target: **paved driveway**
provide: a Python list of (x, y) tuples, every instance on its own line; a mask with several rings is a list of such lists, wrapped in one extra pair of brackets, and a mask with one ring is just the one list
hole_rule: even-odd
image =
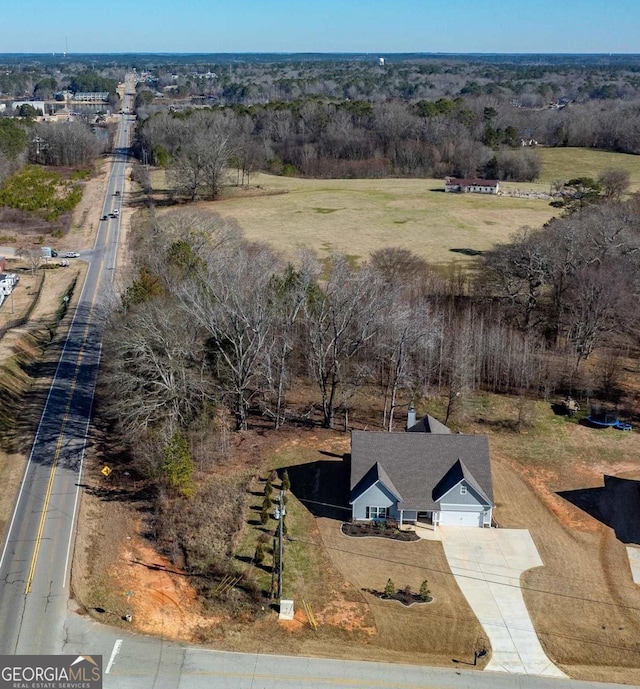
[(567, 677), (544, 653), (526, 608), (520, 586), (520, 574), (526, 570), (544, 565), (528, 530), (488, 529), (449, 526), (440, 528), (445, 554), (459, 586), (489, 637), (492, 648), (492, 658), (485, 670), (562, 677)]

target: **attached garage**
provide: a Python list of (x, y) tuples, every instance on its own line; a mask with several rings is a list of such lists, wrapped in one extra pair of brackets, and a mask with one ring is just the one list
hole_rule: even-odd
[(439, 524), (449, 526), (453, 525), (458, 526), (482, 526), (483, 512), (446, 510), (441, 510)]

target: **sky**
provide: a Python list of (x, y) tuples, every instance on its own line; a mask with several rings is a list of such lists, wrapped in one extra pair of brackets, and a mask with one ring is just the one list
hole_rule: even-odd
[(640, 53), (640, 0), (100, 0), (4, 0), (0, 14), (0, 53), (15, 52), (62, 53), (66, 46), (69, 53), (174, 52), (365, 52), (379, 54), (405, 52), (493, 53)]

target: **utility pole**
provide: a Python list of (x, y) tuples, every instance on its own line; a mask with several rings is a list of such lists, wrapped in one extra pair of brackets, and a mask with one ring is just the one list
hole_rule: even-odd
[(283, 497), (284, 497), (284, 492), (281, 488), (279, 502), (280, 502), (279, 533), (279, 567), (278, 590), (278, 596), (281, 600), (282, 596), (283, 560), (283, 525), (285, 513), (285, 509)]

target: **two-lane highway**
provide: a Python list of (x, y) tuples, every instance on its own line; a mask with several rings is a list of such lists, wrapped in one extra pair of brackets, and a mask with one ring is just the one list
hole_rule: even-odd
[[(39, 423), (14, 510), (0, 555), (0, 654), (61, 653), (69, 592), (69, 571), (72, 554), (83, 461), (100, 356), (101, 328), (96, 306), (99, 295), (113, 280), (121, 221), (119, 216), (100, 222), (85, 281)], [(116, 150), (101, 214), (95, 208), (96, 220), (119, 207), (123, 193), (132, 118), (123, 114), (118, 127)], [(130, 95), (125, 98), (125, 112), (132, 104)]]

